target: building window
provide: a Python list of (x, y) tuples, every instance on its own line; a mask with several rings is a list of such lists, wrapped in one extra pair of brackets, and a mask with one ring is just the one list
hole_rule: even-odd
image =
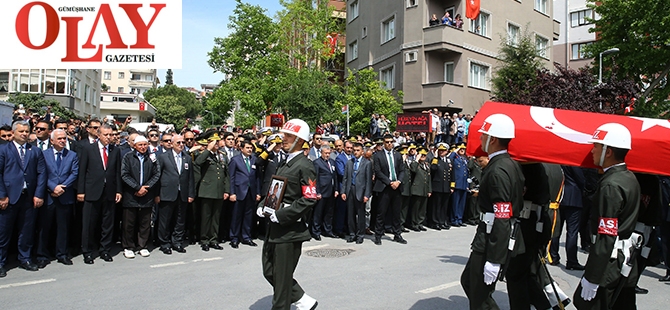
[(140, 94), (140, 92), (138, 88), (131, 88), (131, 92), (129, 93), (134, 94)]
[(89, 85), (85, 85), (84, 90), (84, 98), (85, 102), (90, 102), (91, 90)]
[(519, 41), (519, 36), (520, 28), (514, 24), (508, 23), (508, 32), (507, 30), (508, 36), (508, 43), (514, 46), (517, 46)]
[(367, 27), (363, 27), (362, 30), (362, 32), (361, 37), (363, 38), (367, 37)]
[(124, 89), (125, 91), (124, 87), (118, 87), (117, 90), (118, 93), (124, 93)]
[(71, 78), (75, 75), (72, 70), (69, 75), (67, 70), (59, 69), (21, 69), (12, 72), (12, 92), (22, 92), (37, 93), (56, 94), (69, 95), (71, 89), (70, 84)]
[(592, 9), (586, 9), (588, 10), (576, 11), (578, 12), (573, 12), (570, 14), (571, 22), (571, 27), (577, 27), (593, 23), (587, 19), (592, 19), (594, 18), (593, 11)]
[(573, 60), (589, 58), (591, 57), (585, 53), (584, 48), (592, 43), (593, 42), (586, 42), (588, 43), (584, 43), (572, 44), (572, 52), (571, 59)]
[(151, 75), (145, 75), (145, 81), (150, 82), (154, 81), (153, 80), (153, 76)]
[(407, 8), (410, 8), (418, 6), (418, 0), (407, 0)]
[(104, 71), (104, 80), (111, 80), (111, 71)]
[(5, 93), (9, 91), (9, 72), (0, 72), (0, 93)]
[(488, 28), (489, 19), (490, 15), (486, 13), (482, 12), (480, 12), (479, 16), (474, 20), (470, 20), (470, 32), (471, 32), (487, 37), (489, 36), (488, 31), (489, 26)]
[(388, 19), (382, 23), (382, 35), (381, 42), (382, 44), (391, 40), (396, 37), (395, 36), (395, 16)]
[(406, 53), (406, 62), (416, 62), (418, 57), (418, 52), (416, 51), (411, 51)]
[(348, 45), (348, 50), (347, 52), (349, 62), (358, 58), (358, 45), (356, 40)]
[(349, 4), (349, 9), (347, 12), (347, 13), (349, 16), (349, 21), (353, 21), (354, 19), (358, 17), (359, 13), (359, 5), (358, 1), (355, 1)]
[(131, 74), (131, 80), (136, 81), (140, 81), (141, 79), (141, 74)]
[(125, 73), (123, 72), (119, 72), (118, 75), (118, 79), (125, 79)]
[(548, 58), (548, 52), (547, 54), (548, 48), (548, 39), (545, 38), (540, 36), (536, 35), (535, 40), (536, 38), (536, 49), (539, 56), (546, 58)]
[(540, 12), (544, 14), (547, 14), (547, 0), (535, 0), (535, 10)]
[(394, 89), (394, 67), (392, 64), (392, 66), (385, 68), (381, 69), (380, 72), (380, 80), (383, 84), (382, 86), (387, 89)]
[(454, 81), (454, 63), (452, 62), (445, 62), (444, 65), (444, 81), (449, 83), (453, 83)]
[(470, 63), (470, 81), (469, 86), (485, 89), (488, 89), (487, 76), (490, 67), (474, 63)]

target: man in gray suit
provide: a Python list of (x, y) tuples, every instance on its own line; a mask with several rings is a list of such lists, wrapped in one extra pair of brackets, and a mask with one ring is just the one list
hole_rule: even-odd
[(174, 135), (171, 139), (172, 148), (158, 156), (161, 174), (160, 181), (160, 192), (155, 202), (159, 204), (158, 233), (158, 238), (160, 242), (160, 250), (165, 254), (171, 254), (173, 249), (181, 254), (186, 252), (183, 246), (185, 231), (186, 208), (188, 203), (193, 203), (195, 196), (195, 186), (193, 166), (191, 157), (183, 152), (184, 146), (184, 138), (180, 135)]
[(320, 151), (322, 144), (322, 135), (318, 133), (314, 133), (313, 137), (312, 138), (312, 146), (309, 151), (308, 157), (312, 162), (321, 156), (321, 152)]
[(342, 199), (347, 203), (348, 225), (350, 235), (347, 239), (347, 243), (356, 241), (357, 245), (363, 243), (366, 224), (365, 221), (365, 205), (371, 196), (372, 170), (372, 164), (367, 158), (363, 157), (363, 146), (359, 143), (354, 143), (353, 152), (355, 157), (346, 163), (342, 186)]

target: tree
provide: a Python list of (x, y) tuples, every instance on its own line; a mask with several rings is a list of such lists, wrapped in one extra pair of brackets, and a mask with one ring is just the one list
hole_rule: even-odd
[(110, 87), (104, 83), (101, 86), (101, 90), (105, 92), (109, 91)]
[(10, 94), (6, 102), (14, 103), (18, 107), (21, 103), (26, 110), (32, 110), (41, 115), (45, 114), (47, 107), (51, 107), (51, 111), (60, 118), (65, 119), (73, 119), (77, 117), (72, 110), (62, 107), (59, 102), (53, 99), (46, 99), (44, 94), (38, 94), (19, 93), (15, 94)]
[(156, 109), (156, 118), (158, 122), (170, 124), (174, 124), (176, 128), (180, 128), (184, 125), (186, 118), (194, 118), (202, 111), (202, 104), (196, 98), (194, 94), (175, 85), (166, 85), (161, 87), (149, 89), (143, 94), (145, 99), (151, 103)]
[(536, 83), (537, 72), (544, 66), (537, 51), (533, 37), (526, 29), (519, 39), (518, 43), (514, 44), (505, 38), (503, 38), (499, 52), (499, 61), (501, 64), (496, 70), (492, 78), (493, 87), (492, 92), (493, 100), (513, 103), (516, 102), (523, 102), (528, 96), (531, 90)]
[(173, 79), (173, 71), (170, 69), (168, 69), (166, 73), (166, 78), (165, 85), (172, 85), (174, 84)]
[[(374, 113), (384, 114), (390, 120), (396, 119), (396, 114), (402, 111), (402, 91), (398, 91), (397, 97), (393, 95), (391, 91), (384, 88), (385, 86), (377, 79), (377, 74), (372, 68), (360, 70), (355, 73), (349, 69), (344, 88), (344, 95), (337, 102), (338, 109), (348, 104), (350, 116), (350, 134), (368, 133), (370, 116)], [(396, 123), (391, 123), (393, 129)]]
[[(621, 78), (635, 81), (644, 91), (638, 100), (633, 114), (652, 117), (663, 117), (668, 118), (670, 114), (665, 113), (670, 109), (668, 101), (670, 90), (667, 81), (670, 70), (670, 33), (667, 29), (670, 19), (670, 6), (667, 0), (639, 0), (617, 1), (589, 0), (589, 6), (601, 17), (594, 21), (595, 26), (588, 31), (598, 33), (598, 39), (585, 49), (586, 53), (593, 56), (598, 60), (599, 53), (614, 47), (619, 49), (619, 53), (603, 57), (603, 74), (608, 77), (612, 72)], [(631, 12), (635, 12), (635, 17), (631, 19)]]

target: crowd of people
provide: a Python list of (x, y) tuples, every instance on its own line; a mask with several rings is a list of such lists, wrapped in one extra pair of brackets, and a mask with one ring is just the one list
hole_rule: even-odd
[(429, 20), (429, 26), (446, 25), (454, 27), (458, 29), (462, 29), (464, 21), (463, 21), (461, 16), (460, 14), (456, 14), (456, 16), (452, 18), (449, 12), (445, 12), (443, 16), (439, 19), (436, 14), (432, 14), (431, 18)]

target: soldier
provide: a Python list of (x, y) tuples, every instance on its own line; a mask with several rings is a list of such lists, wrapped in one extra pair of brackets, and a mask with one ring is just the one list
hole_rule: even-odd
[[(634, 259), (629, 261), (631, 252), (636, 253), (635, 244), (642, 238), (640, 233), (634, 231), (638, 215), (640, 199), (640, 187), (633, 173), (629, 171), (625, 163), (625, 156), (631, 148), (631, 134), (625, 126), (614, 123), (608, 123), (597, 128), (589, 142), (595, 144), (591, 151), (594, 164), (604, 169), (604, 173), (593, 196), (593, 206), (590, 223), (591, 231), (597, 233), (592, 237), (593, 241), (582, 279), (574, 294), (574, 301), (577, 309), (635, 309), (635, 281), (629, 281), (628, 272), (636, 269)], [(620, 293), (617, 297), (615, 291), (620, 289)]]
[(433, 193), (431, 200), (432, 205), (430, 211), (428, 224), (430, 228), (437, 230), (446, 229), (446, 230), (450, 229), (450, 225), (447, 222), (447, 206), (449, 202), (449, 198), (453, 190), (450, 185), (453, 181), (453, 177), (451, 171), (451, 160), (446, 156), (448, 151), (448, 145), (445, 143), (438, 143), (437, 148), (437, 156), (431, 160), (431, 180)]
[[(412, 206), (412, 227), (414, 231), (418, 230), (425, 219), (426, 215), (426, 207), (428, 199), (431, 195), (432, 190), (431, 173), (429, 165), (426, 163), (426, 159), (428, 152), (424, 147), (419, 150), (418, 160), (411, 163), (410, 166), (410, 170), (414, 176), (411, 184)], [(407, 183), (406, 187), (409, 186)]]
[[(507, 262), (508, 256), (524, 251), (520, 246), (524, 241), (517, 237), (515, 225), (523, 202), (523, 188), (524, 180), (519, 164), (512, 160), (507, 152), (508, 145), (515, 136), (515, 126), (513, 120), (504, 114), (493, 114), (486, 118), (479, 132), (482, 133), (480, 140), (483, 151), (488, 154), (490, 161), (482, 176), (480, 183), (479, 208), (482, 213), (482, 220), (478, 226), (472, 245), (472, 251), (461, 277), (461, 284), (469, 300), (470, 309), (499, 309), (492, 295), (502, 267)], [(510, 254), (508, 248), (513, 249)], [(509, 241), (513, 239), (520, 242)]]
[(315, 309), (318, 303), (315, 299), (307, 295), (293, 277), (294, 272), (300, 257), (303, 242), (310, 240), (310, 233), (306, 225), (312, 208), (316, 205), (316, 175), (313, 164), (304, 154), (301, 147), (309, 138), (309, 125), (300, 119), (294, 119), (287, 122), (280, 131), (285, 135), (281, 146), (287, 154), (287, 159), (277, 170), (276, 175), (286, 178), (285, 190), (282, 205), (279, 209), (271, 214), (263, 213), (264, 200), (258, 206), (257, 215), (269, 218), (266, 240), (263, 246), (262, 257), (263, 273), (265, 278), (273, 287), (273, 309), (290, 309), (292, 303), (299, 309)]
[(463, 222), (463, 217), (467, 195), (469, 172), (467, 166), (467, 159), (465, 156), (465, 151), (466, 147), (464, 143), (462, 143), (457, 146), (456, 151), (449, 156), (451, 161), (453, 180), (452, 185), (453, 191), (451, 197), (451, 216), (450, 220), (452, 225), (456, 227), (462, 227), (466, 226)]
[(469, 185), (469, 194), (468, 201), (466, 205), (466, 211), (464, 217), (465, 223), (471, 225), (476, 226), (479, 221), (480, 214), (477, 208), (477, 204), (479, 192), (479, 181), (481, 178), (483, 169), (488, 163), (488, 157), (483, 156), (471, 158), (468, 164), (470, 178), (468, 179)]
[[(412, 229), (411, 220), (407, 222), (407, 218), (411, 199), (411, 190), (410, 186), (404, 186), (401, 193), (402, 199), (401, 209), (400, 216), (400, 223), (404, 230), (406, 228)], [(408, 160), (407, 155), (408, 152), (407, 147), (400, 146), (395, 148), (397, 152), (399, 152), (402, 156), (406, 171), (409, 171), (411, 162)], [(411, 184), (411, 173), (406, 173), (401, 181), (402, 183), (407, 184)]]

